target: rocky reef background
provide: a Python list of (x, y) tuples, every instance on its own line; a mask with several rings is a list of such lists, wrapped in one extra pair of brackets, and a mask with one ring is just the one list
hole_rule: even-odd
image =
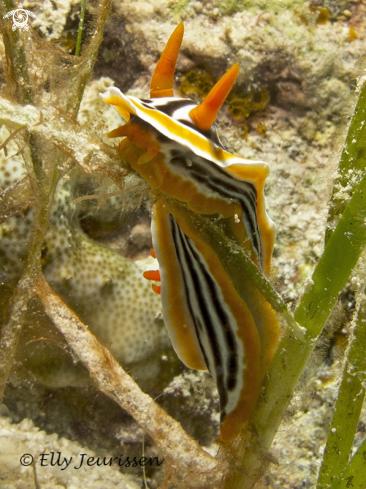
[[(146, 98), (155, 64), (176, 23), (184, 20), (185, 34), (176, 72), (176, 92), (200, 101), (223, 72), (238, 60), (240, 67), (239, 78), (217, 121), (221, 140), (228, 150), (244, 157), (268, 161), (272, 169), (265, 188), (268, 213), (278, 227), (271, 280), (286, 302), (294, 306), (322, 251), (327, 215), (327, 204), (347, 125), (354, 108), (358, 77), (365, 75), (366, 33), (366, 4), (361, 1), (202, 1), (115, 1), (93, 73), (84, 95), (78, 117), (79, 124), (102, 137), (119, 123), (118, 117), (97, 96), (113, 84), (130, 95)], [(146, 391), (158, 400), (202, 445), (211, 445), (218, 433), (218, 401), (213, 382), (208, 375), (182, 368), (170, 347), (161, 316), (160, 300), (142, 277), (142, 270), (157, 267), (148, 253), (151, 246), (149, 190), (136, 177), (128, 177), (124, 194), (107, 177), (89, 177), (74, 167), (59, 184), (44, 247), (43, 265), (45, 276), (56, 292), (69, 304)], [(11, 487), (15, 478), (25, 488), (33, 476), (29, 468), (20, 477), (18, 467), (9, 466), (9, 437), (17, 450), (35, 443), (60, 451), (61, 447), (103, 454), (122, 449), (131, 456), (142, 456), (144, 432), (111, 401), (98, 392), (77, 360), (70, 355), (62, 338), (57, 336), (35, 306), (29, 310), (29, 328), (22, 336), (17, 368), (13, 371), (6, 393), (0, 428), (0, 464), (8, 469), (3, 487)], [(354, 303), (353, 293), (358, 281), (353, 281), (343, 293), (272, 447), (273, 463), (258, 487), (314, 487), (331, 408)], [(33, 1), (23, 2), (39, 18), (31, 23), (43, 38), (70, 54), (74, 51), (81, 4), (75, 0)], [(21, 215), (11, 217), (0, 227), (0, 305), (4, 309), (22, 270), (32, 212), (31, 204)], [(0, 153), (0, 183), (3, 190), (27, 174), (17, 143), (12, 140)], [(141, 487), (142, 469), (123, 469), (129, 476), (104, 468), (99, 474), (105, 487)], [(65, 470), (61, 483), (66, 487), (100, 487), (100, 480), (78, 471), (79, 482), (71, 481)], [(85, 37), (93, 25), (97, 3), (87, 2)], [(148, 487), (157, 487), (162, 478), (161, 470), (147, 472)], [(51, 487), (55, 480), (43, 480), (42, 470), (38, 469), (39, 487)], [(145, 450), (149, 457), (158, 455), (147, 439)], [(359, 425), (358, 441), (362, 439), (366, 423), (366, 415)], [(5, 141), (11, 133), (3, 127), (0, 141)], [(4, 48), (0, 44), (1, 62), (5, 66)], [(3, 95), (9, 90), (3, 76)], [(52, 342), (43, 340), (50, 333)]]

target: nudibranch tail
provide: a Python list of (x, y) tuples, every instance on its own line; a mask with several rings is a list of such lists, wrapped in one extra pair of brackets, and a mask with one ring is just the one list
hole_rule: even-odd
[(151, 87), (150, 96), (151, 98), (170, 97), (174, 96), (173, 89), (175, 68), (180, 47), (182, 42), (184, 31), (184, 26), (182, 21), (176, 28), (169, 39), (157, 64), (151, 81)]
[(214, 123), (219, 111), (235, 82), (239, 72), (239, 64), (236, 62), (214, 86), (201, 104), (192, 109), (189, 114), (197, 127), (202, 130), (208, 130)]
[(160, 284), (151, 284), (154, 291), (161, 294), (164, 319), (174, 348), (178, 356), (189, 368), (208, 369), (216, 380), (221, 405), (221, 440), (230, 440), (236, 437), (251, 415), (259, 398), (261, 383), (272, 359), (279, 340), (279, 327), (275, 312), (249, 277), (238, 275), (237, 267), (231, 265), (225, 251), (201, 226), (197, 227), (190, 211), (219, 220), (222, 230), (249, 255), (258, 268), (268, 274), (274, 242), (274, 224), (267, 215), (264, 198), (265, 180), (269, 172), (269, 165), (262, 161), (248, 160), (230, 153), (223, 148), (218, 136), (214, 122), (219, 110), (237, 78), (239, 65), (235, 64), (216, 84), (202, 103), (197, 106), (192, 100), (173, 97), (173, 81), (176, 62), (183, 35), (182, 22), (172, 34), (154, 72), (151, 84), (150, 101), (125, 95), (113, 86), (101, 97), (108, 103), (114, 106), (128, 122), (110, 133), (109, 137), (124, 137), (119, 146), (121, 158), (149, 183), (156, 197), (152, 221), (153, 243), (160, 271), (145, 272), (144, 277)]

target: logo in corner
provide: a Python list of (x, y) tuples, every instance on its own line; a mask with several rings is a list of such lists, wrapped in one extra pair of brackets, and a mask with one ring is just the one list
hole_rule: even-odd
[(18, 8), (7, 13), (3, 18), (8, 18), (13, 17), (13, 24), (12, 29), (13, 31), (17, 29), (21, 30), (23, 29), (27, 31), (29, 30), (28, 21), (28, 17), (37, 18), (35, 14), (28, 10), (23, 9), (23, 5), (22, 4), (18, 4)]

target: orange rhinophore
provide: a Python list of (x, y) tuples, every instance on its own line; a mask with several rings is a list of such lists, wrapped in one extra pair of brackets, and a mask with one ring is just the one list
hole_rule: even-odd
[(235, 63), (226, 73), (214, 86), (201, 104), (192, 109), (189, 114), (199, 129), (206, 130), (210, 128), (215, 121), (219, 111), (234, 84), (239, 72), (239, 64)]
[(182, 21), (176, 28), (168, 41), (155, 69), (151, 82), (150, 98), (161, 97), (173, 97), (173, 92), (174, 76), (176, 63), (184, 32), (184, 26)]

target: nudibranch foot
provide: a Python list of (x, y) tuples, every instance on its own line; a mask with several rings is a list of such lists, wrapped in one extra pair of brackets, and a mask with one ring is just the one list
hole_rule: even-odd
[(201, 358), (216, 381), (220, 399), (221, 413), (221, 439), (231, 439), (237, 433), (249, 417), (258, 399), (263, 375), (261, 364), (261, 339), (252, 311), (236, 290), (231, 279), (227, 274), (221, 259), (190, 218), (190, 213), (161, 198), (155, 206), (153, 223), (152, 227), (154, 248), (159, 263), (161, 276), (161, 293), (165, 322), (177, 354), (186, 365), (192, 368), (199, 368), (192, 364), (192, 358)]

